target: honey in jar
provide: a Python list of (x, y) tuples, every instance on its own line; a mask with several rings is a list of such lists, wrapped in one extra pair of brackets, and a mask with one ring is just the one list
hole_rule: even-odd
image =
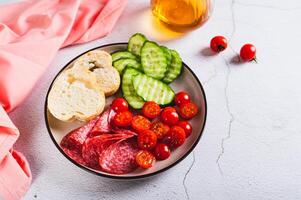
[(151, 0), (151, 8), (154, 15), (166, 24), (181, 27), (188, 27), (195, 26), (201, 24), (207, 20), (209, 16), (210, 12), (210, 0)]

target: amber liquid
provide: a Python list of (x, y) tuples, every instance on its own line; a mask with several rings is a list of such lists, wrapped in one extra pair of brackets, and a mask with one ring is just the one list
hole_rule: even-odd
[(190, 26), (195, 26), (204, 22), (208, 19), (210, 11), (210, 0), (151, 0), (151, 6), (153, 14), (162, 21), (167, 24), (181, 27)]

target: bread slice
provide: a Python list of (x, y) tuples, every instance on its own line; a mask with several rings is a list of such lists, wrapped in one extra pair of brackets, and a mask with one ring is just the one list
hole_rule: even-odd
[(106, 96), (110, 96), (117, 92), (118, 88), (119, 90), (120, 82), (120, 76), (117, 70), (113, 67), (106, 67), (104, 68), (97, 68), (93, 70), (93, 73), (96, 77), (97, 85), (104, 91), (105, 95)]
[(103, 110), (105, 105), (105, 96), (103, 91), (97, 85), (96, 81), (96, 77), (88, 70), (84, 68), (79, 68), (75, 69), (71, 68), (72, 69), (68, 69), (60, 74), (55, 81), (49, 93), (48, 98), (48, 102), (47, 106), (51, 114), (56, 118), (63, 121), (71, 121), (77, 119), (83, 121), (88, 121), (93, 118), (100, 114)]
[(94, 68), (105, 67), (111, 67), (112, 65), (112, 58), (110, 54), (105, 51), (99, 50), (93, 50), (86, 53), (77, 59), (74, 64), (74, 67), (81, 66), (85, 66), (89, 68), (90, 69), (96, 67)]
[(84, 68), (88, 69), (91, 72), (96, 76), (97, 84), (97, 86), (101, 88), (104, 92), (106, 96), (110, 96), (115, 93), (118, 89), (120, 85), (120, 76), (117, 70), (113, 67), (112, 66), (112, 60), (111, 55), (104, 51), (98, 50), (94, 50), (85, 54), (76, 60), (73, 66), (73, 68), (79, 69)]

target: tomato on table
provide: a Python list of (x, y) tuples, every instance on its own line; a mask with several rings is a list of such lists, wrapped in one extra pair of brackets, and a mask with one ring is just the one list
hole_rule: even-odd
[(170, 129), (169, 126), (159, 121), (155, 121), (157, 122), (153, 122), (151, 125), (150, 130), (151, 130), (157, 135), (157, 139), (163, 139), (167, 133), (168, 133)]
[(168, 107), (166, 109), (165, 107), (161, 114), (161, 121), (166, 124), (169, 125), (173, 125), (177, 124), (177, 123), (179, 120), (179, 116), (175, 109), (176, 108)]
[(190, 136), (192, 132), (192, 125), (187, 121), (179, 121), (177, 125), (184, 129), (186, 136), (186, 138)]
[(123, 111), (118, 113), (114, 116), (113, 121), (115, 125), (121, 127), (125, 127), (131, 125), (132, 119), (133, 117), (131, 112), (129, 111)]
[(160, 143), (161, 144), (157, 144), (157, 146), (155, 148), (155, 155), (156, 159), (160, 160), (164, 160), (170, 157), (171, 153), (170, 149), (169, 148), (166, 144)]
[(250, 61), (255, 60), (256, 62), (256, 49), (254, 45), (250, 44), (246, 44), (241, 48), (240, 52), (240, 56), (243, 61)]
[(169, 145), (172, 147), (176, 148), (184, 144), (186, 137), (186, 135), (184, 129), (179, 126), (175, 126), (171, 127), (171, 128), (169, 132), (169, 136), (167, 137), (171, 137), (169, 139)]
[(156, 103), (152, 101), (151, 101), (144, 103), (144, 104), (142, 108), (142, 112), (144, 116), (149, 118), (152, 119), (156, 118), (160, 114), (161, 110), (160, 106)]
[(138, 134), (138, 145), (140, 149), (146, 150), (150, 150), (154, 148), (156, 146), (157, 142), (157, 136), (153, 131), (149, 130), (146, 130)]
[(175, 96), (174, 100), (175, 104), (179, 106), (183, 104), (191, 102), (190, 101), (190, 97), (186, 92), (182, 91), (180, 92), (178, 92)]
[(136, 163), (142, 168), (147, 169), (152, 167), (154, 160), (155, 162), (155, 157), (148, 151), (144, 150), (140, 150), (140, 152), (139, 150), (135, 157)]
[(222, 51), (226, 49), (228, 45), (227, 43), (228, 43), (226, 38), (223, 36), (216, 36), (212, 38), (210, 42), (210, 49), (211, 47), (212, 51), (217, 52), (217, 53)]
[(179, 111), (180, 116), (185, 119), (190, 119), (196, 116), (198, 112), (198, 108), (196, 104), (191, 102), (192, 103), (187, 103), (180, 106)]
[(148, 119), (141, 115), (137, 115), (133, 117), (131, 124), (132, 128), (139, 133), (139, 132), (143, 132), (142, 131), (150, 129), (151, 122)]
[(127, 101), (123, 98), (118, 98), (114, 99), (111, 106), (114, 111), (118, 113), (119, 112), (128, 111), (129, 107)]

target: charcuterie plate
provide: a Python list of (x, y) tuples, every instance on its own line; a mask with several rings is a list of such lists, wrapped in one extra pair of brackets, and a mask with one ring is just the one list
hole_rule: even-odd
[[(191, 135), (187, 137), (185, 143), (179, 147), (172, 150), (170, 157), (168, 159), (155, 161), (152, 167), (148, 169), (143, 169), (138, 167), (134, 170), (128, 173), (110, 173), (109, 171), (101, 170), (96, 167), (90, 167), (69, 157), (66, 152), (61, 146), (62, 139), (71, 131), (88, 123), (79, 120), (67, 121), (62, 121), (53, 116), (48, 107), (49, 102), (49, 94), (53, 88), (55, 83), (60, 75), (73, 66), (75, 61), (81, 56), (89, 51), (87, 51), (76, 57), (63, 67), (54, 79), (48, 90), (45, 102), (45, 118), (46, 124), (50, 137), (58, 150), (70, 161), (75, 165), (80, 168), (96, 175), (118, 179), (134, 179), (147, 177), (166, 171), (180, 162), (191, 153), (198, 143), (202, 135), (206, 123), (207, 107), (205, 93), (202, 85), (192, 70), (183, 62), (182, 73), (169, 85), (175, 93), (182, 91), (186, 91), (197, 106), (199, 111), (197, 115), (189, 121), (193, 127)], [(126, 49), (128, 44), (126, 43), (115, 43), (105, 45), (89, 50), (102, 50), (110, 53)], [(106, 96), (104, 112), (108, 110), (113, 100), (117, 97), (122, 97), (123, 93), (120, 85), (120, 87), (114, 95), (107, 97)], [(114, 156), (118, 156), (118, 151), (115, 149), (107, 153)], [(126, 162), (126, 158), (118, 158), (119, 162)], [(131, 138), (131, 140), (138, 140), (136, 135)], [(56, 104), (60, 105), (61, 101), (57, 101)], [(108, 163), (113, 165), (115, 167), (114, 163)], [(57, 165), (61, 167), (65, 165)], [(108, 159), (106, 158), (103, 162), (104, 162)], [(127, 146), (126, 152), (129, 147)], [(122, 84), (122, 78), (121, 80), (121, 86)], [(120, 147), (121, 150), (124, 147)]]

